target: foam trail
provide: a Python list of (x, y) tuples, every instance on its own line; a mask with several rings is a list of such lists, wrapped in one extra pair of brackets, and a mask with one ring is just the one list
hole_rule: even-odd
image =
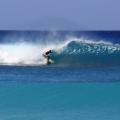
[(14, 64), (12, 65), (16, 64), (14, 65), (31, 64), (43, 64), (44, 62), (43, 58), (42, 60), (40, 55), (41, 51), (40, 49), (41, 47), (42, 46), (36, 45), (25, 43), (16, 43), (14, 44), (4, 44), (0, 45), (0, 64), (8, 64), (10, 65)]
[(33, 43), (25, 42), (22, 42), (18, 43), (14, 43), (4, 44), (0, 44), (0, 64), (3, 65), (42, 65), (46, 64), (46, 59), (42, 56), (44, 55), (42, 54), (48, 50), (52, 49), (56, 49), (56, 50), (60, 48), (61, 48), (59, 44), (58, 46), (58, 43), (53, 44), (49, 43), (42, 44), (40, 43), (35, 44)]

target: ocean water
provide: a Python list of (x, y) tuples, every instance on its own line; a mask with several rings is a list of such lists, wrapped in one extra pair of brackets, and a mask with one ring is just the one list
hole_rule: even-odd
[[(60, 31), (0, 31), (0, 119), (3, 120), (70, 120), (119, 120), (120, 118), (120, 53), (120, 32), (116, 31)], [(51, 49), (53, 52), (50, 56), (52, 64), (46, 66), (46, 59), (43, 55), (46, 51)]]
[(3, 120), (22, 120), (20, 119), (27, 120), (59, 120), (80, 120), (78, 119), (87, 120), (119, 120), (120, 118), (120, 93), (119, 95), (120, 88), (120, 84), (118, 83), (99, 83), (101, 84), (95, 83), (50, 83), (44, 83), (40, 84), (29, 84), (9, 86), (0, 86), (0, 119)]

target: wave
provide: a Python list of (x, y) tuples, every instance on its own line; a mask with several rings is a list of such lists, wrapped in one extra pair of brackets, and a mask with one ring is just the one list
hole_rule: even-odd
[(56, 52), (52, 55), (52, 59), (56, 62), (53, 63), (59, 66), (74, 66), (78, 67), (83, 66), (83, 67), (85, 66), (89, 67), (90, 66), (109, 66), (120, 65), (120, 45), (118, 44), (113, 44), (109, 42), (102, 41), (96, 42), (98, 41), (82, 40), (75, 40), (68, 42), (67, 45), (62, 48), (61, 51), (58, 52), (54, 51)]
[(27, 42), (12, 43), (0, 44), (0, 65), (37, 65), (41, 66), (42, 65), (46, 65), (46, 60), (43, 56), (43, 53), (48, 50), (50, 49), (54, 51), (53, 52), (51, 55), (51, 58), (53, 62), (51, 65), (52, 66), (74, 66), (78, 67), (83, 66), (109, 66), (120, 65), (120, 45), (118, 44), (114, 44), (109, 42), (101, 41), (85, 40), (81, 38), (69, 38), (68, 40), (64, 41), (60, 42), (62, 41), (51, 43), (53, 42), (39, 43), (36, 44)]

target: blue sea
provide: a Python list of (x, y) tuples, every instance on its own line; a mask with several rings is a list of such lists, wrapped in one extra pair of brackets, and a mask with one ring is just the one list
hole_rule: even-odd
[[(3, 120), (120, 120), (120, 55), (120, 31), (0, 31), (0, 119)], [(52, 63), (48, 65), (46, 64), (47, 60), (43, 55), (47, 50), (52, 50), (50, 56)]]

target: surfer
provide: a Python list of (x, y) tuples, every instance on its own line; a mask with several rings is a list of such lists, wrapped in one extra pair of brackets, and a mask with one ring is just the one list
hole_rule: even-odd
[(48, 65), (51, 64), (51, 60), (50, 62), (51, 58), (50, 60), (50, 55), (52, 52), (52, 50), (48, 50), (50, 51), (44, 52), (46, 53), (42, 55), (47, 59), (47, 63)]

